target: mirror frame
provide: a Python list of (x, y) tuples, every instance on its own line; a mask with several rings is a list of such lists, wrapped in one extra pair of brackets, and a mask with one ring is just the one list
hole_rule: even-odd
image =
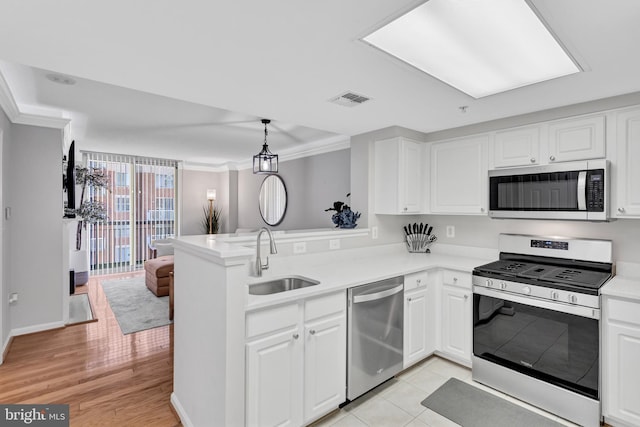
[[(259, 192), (258, 197), (258, 203), (260, 215), (262, 219), (267, 225), (272, 226), (276, 226), (282, 223), (286, 213), (288, 205), (288, 195), (286, 186), (283, 179), (279, 175), (273, 174), (269, 174), (262, 182)], [(284, 207), (281, 215), (278, 220), (272, 223), (268, 222), (262, 210), (261, 198), (263, 190), (265, 186), (266, 181), (271, 178), (276, 178), (280, 183), (284, 192)]]

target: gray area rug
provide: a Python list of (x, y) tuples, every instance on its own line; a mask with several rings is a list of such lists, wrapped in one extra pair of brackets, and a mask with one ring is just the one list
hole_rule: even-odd
[(422, 405), (464, 427), (511, 427), (515, 426), (522, 427), (561, 427), (562, 425), (554, 421), (478, 388), (454, 378), (450, 378), (447, 382), (421, 402)]
[(169, 296), (157, 297), (146, 287), (143, 276), (132, 278), (101, 282), (102, 286), (110, 306), (124, 335), (140, 331), (163, 326), (173, 323), (169, 320)]

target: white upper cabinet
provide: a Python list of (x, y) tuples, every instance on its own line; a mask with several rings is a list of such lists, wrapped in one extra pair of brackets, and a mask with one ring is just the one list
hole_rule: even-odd
[(487, 188), (488, 152), (489, 135), (480, 135), (473, 137), (435, 143), (431, 144), (431, 213), (438, 214), (464, 214), (487, 215)]
[(640, 109), (622, 111), (617, 115), (616, 142), (616, 173), (615, 180), (616, 186), (615, 190), (616, 201), (612, 208), (611, 215), (620, 218), (640, 218)]
[(423, 196), (424, 176), (423, 171), (425, 167), (423, 159), (423, 143), (402, 137), (375, 142), (375, 169), (374, 173), (375, 199), (375, 214), (415, 214), (424, 212)]
[(599, 158), (605, 158), (605, 117), (603, 114), (584, 116), (550, 122), (548, 126), (549, 132), (549, 154), (548, 159), (549, 163), (580, 160)]
[(540, 126), (533, 126), (499, 131), (494, 134), (493, 150), (494, 168), (533, 165), (540, 163)]

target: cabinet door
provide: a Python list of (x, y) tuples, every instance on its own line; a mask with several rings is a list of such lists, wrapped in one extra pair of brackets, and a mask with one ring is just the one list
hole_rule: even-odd
[(534, 127), (519, 128), (496, 132), (494, 136), (493, 147), (493, 164), (495, 168), (504, 167), (522, 166), (539, 164), (539, 156), (540, 130), (538, 126)]
[(346, 315), (342, 314), (326, 319), (305, 324), (305, 330), (304, 405), (304, 422), (308, 423), (337, 408), (345, 400), (346, 380)]
[(617, 118), (617, 155), (616, 174), (617, 190), (616, 194), (617, 198), (612, 214), (619, 218), (632, 217), (640, 217), (640, 168), (637, 166), (640, 165), (640, 110), (633, 110), (620, 113)]
[(613, 417), (630, 425), (640, 425), (640, 325), (616, 323), (607, 325), (605, 329), (607, 336), (604, 360), (605, 365), (603, 394), (603, 410), (605, 417)]
[(399, 205), (402, 213), (420, 213), (422, 204), (421, 193), (422, 182), (421, 155), (421, 146), (417, 143), (406, 140), (402, 140), (400, 150), (400, 184), (398, 190), (400, 196)]
[(448, 214), (468, 214), (487, 215), (487, 186), (488, 164), (487, 156), (488, 144), (488, 135), (446, 142), (434, 143), (431, 147), (431, 213)]
[(471, 318), (470, 291), (446, 285), (442, 287), (442, 329), (441, 333), (442, 347), (442, 351), (463, 362), (471, 363)]
[(552, 122), (549, 125), (549, 163), (557, 162), (603, 158), (605, 157), (605, 119), (604, 115), (596, 115), (569, 119)]
[(246, 396), (247, 426), (298, 426), (303, 423), (302, 404), (302, 350), (303, 344), (297, 328), (291, 328), (248, 343), (246, 347), (247, 380)]
[(405, 293), (404, 312), (403, 353), (403, 367), (405, 368), (424, 358), (429, 354), (427, 340), (428, 336), (426, 330), (428, 325), (427, 316), (427, 291), (425, 286)]
[(388, 140), (375, 141), (374, 210), (376, 214), (414, 214), (422, 212), (422, 143), (399, 137)]

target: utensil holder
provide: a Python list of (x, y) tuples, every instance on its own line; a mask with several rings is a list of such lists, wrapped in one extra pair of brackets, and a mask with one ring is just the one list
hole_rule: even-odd
[(433, 242), (434, 242), (438, 239), (435, 235), (415, 234), (407, 234), (406, 237), (406, 242), (409, 253), (429, 253), (431, 252), (429, 248)]

